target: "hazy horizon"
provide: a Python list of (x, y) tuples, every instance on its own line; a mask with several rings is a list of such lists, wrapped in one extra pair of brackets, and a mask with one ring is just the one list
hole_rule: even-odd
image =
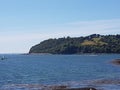
[(51, 38), (58, 38), (70, 36), (71, 37), (76, 37), (85, 36), (93, 34), (109, 35), (110, 34), (120, 34), (120, 11), (119, 13), (120, 4), (119, 6), (120, 1), (118, 0), (99, 0), (101, 1), (95, 0), (45, 0), (34, 0), (36, 1), (30, 0), (19, 0), (21, 1), (15, 0), (3, 0), (1, 1), (0, 2), (0, 13), (1, 11), (0, 18), (0, 53), (27, 53), (31, 47), (32, 46), (39, 43), (44, 40)]

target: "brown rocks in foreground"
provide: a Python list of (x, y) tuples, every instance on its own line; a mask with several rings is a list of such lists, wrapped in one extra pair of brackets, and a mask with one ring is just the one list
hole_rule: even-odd
[(88, 87), (80, 88), (73, 88), (66, 86), (53, 86), (48, 88), (51, 88), (51, 90), (98, 90), (92, 87)]
[(94, 88), (89, 88), (85, 87), (87, 88), (63, 88), (59, 89), (61, 88), (57, 89), (51, 89), (54, 90), (98, 90)]
[(98, 85), (107, 84), (105, 85), (109, 84), (113, 84), (118, 85), (120, 84), (120, 79), (101, 79), (103, 80), (98, 80), (91, 82), (96, 85), (96, 84)]
[(64, 85), (53, 85), (51, 86), (47, 85), (49, 86), (45, 85), (33, 84), (13, 84), (5, 86), (5, 89), (0, 89), (1, 90), (19, 90), (17, 89), (21, 90), (19, 89), (22, 88), (22, 90), (24, 89), (25, 90), (34, 90), (32, 89), (37, 90), (98, 90), (96, 89), (91, 87), (79, 88), (74, 88)]

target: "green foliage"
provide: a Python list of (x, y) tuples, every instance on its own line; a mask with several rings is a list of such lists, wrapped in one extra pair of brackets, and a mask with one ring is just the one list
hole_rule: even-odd
[(89, 40), (84, 40), (84, 42), (80, 44), (84, 46), (85, 45), (106, 45), (108, 43), (106, 43), (102, 41), (101, 42), (101, 37), (95, 37), (97, 38), (93, 38)]
[(29, 53), (44, 53), (59, 54), (73, 54), (88, 53), (120, 53), (120, 35), (104, 35), (95, 34), (88, 36), (84, 37), (72, 38), (68, 37), (66, 38), (50, 39), (44, 41), (39, 44), (34, 46), (30, 49)]

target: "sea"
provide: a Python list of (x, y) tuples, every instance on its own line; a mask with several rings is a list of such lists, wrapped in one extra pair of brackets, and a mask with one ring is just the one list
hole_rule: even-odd
[(111, 61), (116, 59), (120, 59), (120, 54), (92, 54), (72, 55), (56, 55), (40, 54), (42, 55), (35, 54), (31, 55), (19, 54), (0, 54), (0, 58), (4, 56), (6, 58), (2, 60), (0, 60), (0, 90), (42, 90), (42, 87), (45, 86), (64, 85), (74, 88), (89, 87), (93, 87), (98, 89), (99, 90), (120, 90), (120, 66), (112, 64)]

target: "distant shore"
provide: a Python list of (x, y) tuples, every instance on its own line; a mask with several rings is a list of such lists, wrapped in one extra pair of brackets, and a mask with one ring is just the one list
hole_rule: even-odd
[(116, 54), (120, 54), (120, 53), (84, 53), (72, 54), (58, 54), (46, 53), (24, 53), (21, 55), (96, 55), (94, 56), (99, 55), (107, 55)]

